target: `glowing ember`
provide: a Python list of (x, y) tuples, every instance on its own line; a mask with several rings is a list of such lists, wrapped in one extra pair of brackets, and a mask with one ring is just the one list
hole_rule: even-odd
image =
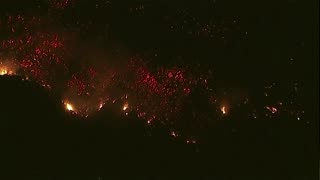
[(279, 111), (274, 107), (268, 107), (267, 105), (266, 109), (267, 109), (273, 114), (277, 113)]
[(176, 132), (172, 131), (171, 134), (172, 136), (176, 138), (178, 136)]

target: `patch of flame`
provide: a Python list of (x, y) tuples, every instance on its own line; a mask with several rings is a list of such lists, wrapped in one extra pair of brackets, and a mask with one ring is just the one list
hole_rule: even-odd
[(74, 113), (75, 110), (72, 104), (66, 102), (64, 103), (66, 110), (71, 111), (73, 111)]
[(227, 110), (226, 106), (222, 106), (221, 109), (221, 111), (224, 115), (227, 114)]
[(0, 69), (0, 75), (4, 75), (8, 74), (8, 71), (5, 69)]
[(12, 75), (15, 73), (11, 70), (8, 70), (7, 68), (0, 68), (0, 75)]
[(127, 103), (125, 103), (122, 109), (124, 110), (122, 111), (126, 111), (129, 107), (129, 104)]
[(100, 111), (103, 107), (105, 104), (106, 103), (100, 103), (98, 110)]
[(15, 68), (7, 65), (2, 65), (2, 63), (0, 63), (0, 73), (1, 77), (3, 75), (14, 75), (15, 73)]

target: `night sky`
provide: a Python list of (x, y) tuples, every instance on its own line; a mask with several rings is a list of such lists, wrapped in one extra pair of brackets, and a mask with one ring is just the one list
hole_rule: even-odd
[(319, 45), (318, 2), (314, 0), (235, 1), (227, 0), (204, 0), (198, 1), (168, 0), (0, 0), (0, 179), (168, 179), (253, 179), (257, 180), (278, 179), (318, 179), (319, 164), (318, 153), (319, 142), (318, 137)]

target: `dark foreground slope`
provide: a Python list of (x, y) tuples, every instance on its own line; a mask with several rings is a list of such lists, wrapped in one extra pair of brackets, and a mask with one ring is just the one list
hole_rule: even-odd
[(283, 119), (271, 123), (261, 120), (258, 124), (244, 120), (240, 123), (235, 120), (219, 123), (209, 129), (203, 136), (202, 142), (197, 145), (188, 145), (180, 140), (168, 136), (167, 129), (158, 127), (150, 131), (141, 120), (130, 118), (124, 119), (107, 109), (90, 119), (79, 119), (65, 112), (58, 100), (42, 88), (30, 82), (22, 82), (19, 77), (0, 77), (0, 84), (0, 136), (1, 146), (0, 153), (1, 179), (116, 179), (135, 179), (139, 177), (143, 179), (183, 179), (187, 178), (198, 179), (315, 179), (317, 175), (317, 167), (315, 135), (314, 128), (307, 128), (289, 120)]

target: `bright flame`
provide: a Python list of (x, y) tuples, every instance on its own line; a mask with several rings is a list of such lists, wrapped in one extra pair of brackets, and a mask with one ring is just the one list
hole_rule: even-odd
[(12, 69), (5, 66), (3, 66), (1, 67), (0, 65), (0, 75), (13, 75), (14, 74), (14, 70), (12, 70)]
[(125, 111), (129, 108), (129, 104), (127, 102), (125, 105), (124, 103), (123, 110), (124, 111)]
[(65, 108), (69, 111), (74, 111), (74, 107), (69, 103), (65, 103)]
[(223, 114), (227, 114), (227, 111), (225, 106), (223, 106), (221, 107), (221, 111)]
[(14, 75), (15, 73), (17, 68), (16, 65), (9, 61), (1, 62), (0, 60), (0, 75)]
[(5, 69), (0, 69), (0, 75), (4, 75), (8, 74), (8, 71)]
[(106, 103), (100, 103), (99, 107), (99, 111), (102, 109), (105, 104)]

